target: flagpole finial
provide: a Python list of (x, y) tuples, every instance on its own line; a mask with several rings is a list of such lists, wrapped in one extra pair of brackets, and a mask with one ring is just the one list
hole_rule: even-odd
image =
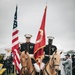
[(16, 4), (16, 10), (18, 8), (18, 4)]
[(46, 7), (45, 7), (47, 10), (47, 1), (46, 3)]

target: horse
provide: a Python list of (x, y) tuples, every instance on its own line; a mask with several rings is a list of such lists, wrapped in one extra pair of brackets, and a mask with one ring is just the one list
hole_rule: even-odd
[(20, 56), (21, 63), (22, 67), (21, 70), (20, 75), (35, 75), (35, 70), (32, 64), (30, 56), (28, 52), (27, 51), (23, 51)]
[(45, 66), (43, 70), (43, 75), (58, 75), (59, 68), (60, 62), (60, 58), (61, 60), (60, 54), (63, 52), (58, 53), (60, 52), (55, 51), (51, 57), (50, 58), (50, 59)]

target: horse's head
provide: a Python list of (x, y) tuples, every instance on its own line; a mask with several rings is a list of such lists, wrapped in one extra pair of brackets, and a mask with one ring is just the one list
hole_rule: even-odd
[(30, 57), (29, 59), (29, 55), (27, 51), (23, 51), (21, 54), (20, 60), (21, 59), (22, 71), (25, 75), (27, 74), (29, 69), (28, 65)]
[(62, 52), (58, 53), (60, 52), (55, 51), (52, 56), (51, 58), (52, 66), (55, 70), (57, 73), (59, 70), (60, 62), (61, 56), (60, 56)]

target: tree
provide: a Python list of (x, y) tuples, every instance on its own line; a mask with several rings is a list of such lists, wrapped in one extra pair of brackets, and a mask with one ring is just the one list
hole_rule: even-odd
[(66, 52), (69, 54), (75, 54), (75, 50), (70, 50)]

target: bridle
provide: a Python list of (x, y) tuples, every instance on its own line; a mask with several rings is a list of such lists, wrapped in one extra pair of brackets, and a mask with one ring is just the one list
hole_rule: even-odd
[(24, 72), (24, 74), (28, 72), (29, 68), (27, 67), (28, 63), (28, 59), (30, 58), (25, 58), (26, 62), (25, 60), (26, 66), (24, 66), (21, 68), (21, 72)]
[[(28, 58), (25, 58), (26, 62), (26, 66), (22, 67), (21, 72), (24, 68), (24, 75), (26, 71), (27, 72), (28, 72), (30, 68), (29, 69), (27, 65), (28, 65), (29, 56)], [(32, 74), (35, 70), (34, 68), (29, 75), (33, 75)], [(27, 54), (27, 56), (28, 56), (28, 55)]]
[[(24, 75), (27, 70), (27, 73), (29, 69), (28, 68), (25, 72), (25, 68), (27, 68), (27, 66), (23, 67), (22, 66), (21, 72), (23, 68), (24, 70)], [(31, 73), (28, 75), (32, 75), (32, 74), (35, 70), (34, 68)]]
[(54, 68), (55, 66), (59, 66), (59, 64), (55, 64), (55, 60), (54, 62), (55, 59), (53, 54), (52, 59), (53, 63), (52, 67), (50, 64), (48, 65), (52, 68)]

